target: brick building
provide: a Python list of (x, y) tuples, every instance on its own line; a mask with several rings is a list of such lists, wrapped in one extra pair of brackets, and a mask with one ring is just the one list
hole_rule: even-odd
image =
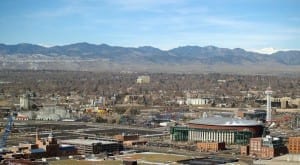
[(300, 137), (289, 137), (288, 144), (288, 149), (289, 153), (298, 154), (300, 154)]
[(282, 155), (287, 153), (287, 148), (284, 144), (281, 138), (275, 137), (267, 136), (264, 138), (251, 138), (250, 141), (249, 151), (250, 155), (251, 156), (264, 159), (272, 158), (278, 156)]
[(57, 143), (57, 139), (53, 136), (52, 132), (51, 132), (48, 137), (48, 138), (43, 139), (39, 139), (37, 134), (36, 139), (36, 143), (38, 146), (38, 148), (44, 149), (46, 151), (47, 155), (47, 157), (58, 156), (59, 150), (59, 144)]
[(250, 140), (249, 153), (251, 156), (260, 157), (261, 157), (261, 152), (262, 144), (261, 140), (262, 142), (262, 138), (251, 138)]
[(247, 146), (241, 146), (240, 149), (241, 155), (245, 156), (249, 155), (249, 145), (245, 145)]
[(216, 152), (220, 150), (225, 150), (225, 142), (198, 142), (197, 144), (197, 148), (202, 152), (210, 152), (208, 151)]
[(139, 140), (139, 135), (137, 134), (129, 134), (131, 135), (126, 134), (122, 134), (120, 135), (115, 135), (114, 138), (118, 141), (128, 141)]
[(140, 145), (144, 145), (148, 142), (144, 140), (131, 140), (133, 141), (129, 140), (131, 141), (125, 141), (124, 140), (123, 145), (126, 146), (130, 147)]
[(27, 143), (20, 143), (19, 146), (14, 146), (9, 148), (10, 153), (8, 154), (3, 155), (4, 158), (8, 158), (27, 159), (38, 159), (44, 157), (65, 156), (73, 155), (77, 154), (77, 151), (75, 147), (70, 145), (60, 145), (57, 143), (57, 139), (53, 136), (52, 131), (47, 138), (42, 138), (41, 140), (38, 136), (38, 133), (36, 133), (36, 142), (35, 144)]
[(114, 137), (117, 141), (122, 142), (124, 146), (130, 147), (138, 145), (144, 145), (148, 142), (145, 140), (139, 140), (139, 135), (137, 134), (124, 134), (124, 133), (120, 135), (115, 135)]

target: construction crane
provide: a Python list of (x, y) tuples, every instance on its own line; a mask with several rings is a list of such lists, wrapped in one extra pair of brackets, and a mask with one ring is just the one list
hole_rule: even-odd
[(10, 134), (13, 124), (15, 116), (15, 113), (12, 114), (14, 115), (9, 115), (8, 118), (8, 120), (2, 135), (0, 141), (0, 150), (3, 150), (6, 146), (6, 142), (8, 138), (8, 137)]

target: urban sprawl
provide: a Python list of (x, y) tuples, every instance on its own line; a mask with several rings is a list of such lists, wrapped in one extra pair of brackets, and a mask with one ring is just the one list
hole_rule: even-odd
[(210, 73), (204, 74), (138, 73), (126, 71), (118, 73), (102, 73), (79, 71), (53, 71), (45, 70), (37, 71), (3, 70), (0, 74), (0, 105), (1, 121), (0, 147), (1, 163), (6, 164), (89, 164), (95, 163), (102, 164), (273, 164), (300, 164), (300, 78), (294, 75), (241, 75)]

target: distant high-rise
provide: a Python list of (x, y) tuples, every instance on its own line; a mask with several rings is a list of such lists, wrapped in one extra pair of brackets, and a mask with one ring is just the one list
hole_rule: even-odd
[(30, 108), (30, 104), (29, 95), (27, 94), (25, 94), (21, 96), (20, 99), (20, 108), (26, 110), (28, 110)]
[(137, 81), (138, 84), (149, 83), (150, 83), (150, 76), (139, 76), (136, 81)]
[(271, 112), (272, 114), (272, 110), (271, 107), (272, 109), (271, 104), (271, 96), (273, 92), (270, 86), (266, 89), (265, 93), (267, 98), (267, 111), (266, 122), (271, 122), (272, 118)]

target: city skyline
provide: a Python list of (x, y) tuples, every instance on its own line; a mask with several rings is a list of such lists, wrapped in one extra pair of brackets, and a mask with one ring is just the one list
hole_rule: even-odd
[(21, 1), (8, 1), (4, 0), (1, 5), (0, 20), (1, 37), (0, 43), (10, 44), (25, 43), (31, 43), (45, 46), (64, 45), (79, 42), (87, 42), (97, 44), (105, 43), (111, 45), (130, 47), (135, 47), (147, 45), (156, 47), (165, 50), (174, 48), (179, 46), (192, 45), (205, 46), (212, 45), (220, 47), (235, 48), (241, 48), (253, 51), (261, 51), (268, 53), (280, 50), (300, 49), (300, 32), (299, 28), (300, 22), (300, 13), (298, 10), (300, 2), (295, 0), (281, 1), (272, 1), (268, 0), (260, 1), (256, 0), (234, 1), (230, 0), (220, 1), (168, 0), (163, 1), (153, 0), (146, 0), (142, 1), (132, 0), (124, 1), (118, 0), (112, 1), (104, 0), (96, 1), (92, 0), (86, 1), (77, 0), (40, 1), (33, 0)]

